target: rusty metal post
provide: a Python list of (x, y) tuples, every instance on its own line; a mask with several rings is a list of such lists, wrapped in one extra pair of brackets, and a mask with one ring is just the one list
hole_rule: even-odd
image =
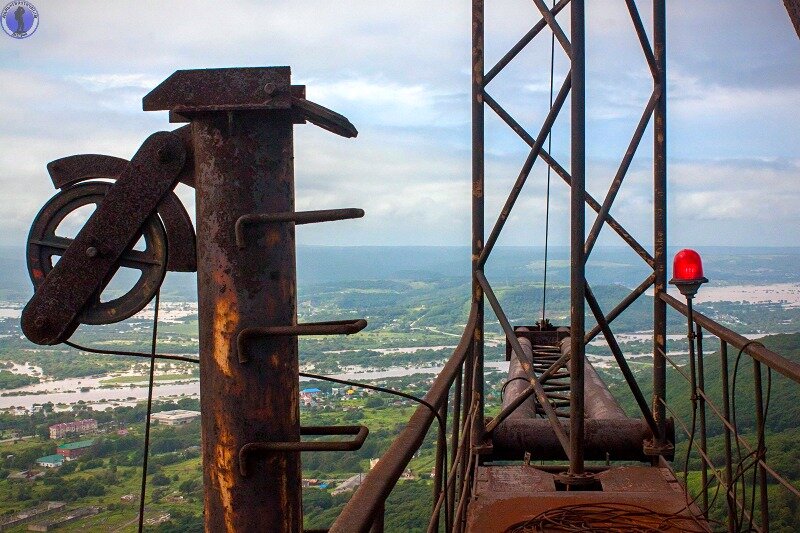
[(170, 110), (170, 121), (191, 123), (184, 141), (193, 159), (197, 207), (197, 252), (205, 527), (208, 532), (302, 532), (300, 449), (358, 449), (366, 436), (366, 427), (306, 428), (304, 434), (350, 434), (355, 431), (356, 439), (347, 443), (300, 445), (298, 335), (355, 333), (367, 325), (365, 320), (297, 324), (295, 245), (295, 225), (360, 217), (364, 212), (358, 209), (294, 212), (293, 124), (307, 121), (344, 137), (356, 137), (357, 131), (345, 117), (305, 99), (305, 86), (291, 86), (289, 66), (177, 71), (143, 99), (144, 110)]
[(375, 515), (374, 520), (370, 529), (370, 533), (384, 533), (385, 513), (385, 506), (383, 505), (376, 511)]
[(484, 0), (473, 0), (472, 9), (472, 272), (472, 290), (473, 300), (477, 308), (477, 318), (474, 332), (472, 358), (475, 363), (472, 379), (474, 393), (479, 395), (478, 410), (472, 428), (472, 445), (479, 445), (483, 442), (484, 428), (484, 375), (483, 366), (484, 344), (483, 334), (484, 330), (484, 312), (483, 291), (476, 275), (476, 270), (484, 268), (478, 262), (484, 246), (484, 102), (483, 98), (484, 56)]
[[(447, 489), (443, 485), (443, 480), (446, 474), (448, 466), (445, 461), (447, 446), (446, 426), (440, 424), (438, 428), (435, 458), (432, 509), (433, 517), (432, 522), (432, 526), (435, 531), (439, 531), (439, 525), (441, 510), (445, 508), (445, 517), (449, 516), (445, 506), (437, 506), (438, 501), (442, 491)], [(438, 414), (445, 423), (447, 419), (448, 395), (438, 409)], [(450, 523), (447, 519), (445, 523)]]
[[(707, 430), (705, 390), (704, 359), (703, 336), (703, 329), (698, 323), (695, 328), (695, 333), (697, 357), (697, 387), (702, 393), (698, 398), (700, 438), (700, 445), (703, 455), (707, 454), (708, 449), (707, 442)], [(709, 511), (709, 500), (708, 465), (704, 458), (701, 462), (701, 481), (703, 488), (702, 499), (704, 516), (708, 519)]]
[(250, 442), (296, 442), (300, 441), (298, 344), (296, 335), (253, 335), (245, 337), (248, 357), (242, 358), (236, 347), (241, 332), (271, 326), (285, 327), (296, 325), (295, 225), (289, 221), (265, 224), (246, 230), (237, 243), (237, 220), (252, 215), (283, 215), (294, 212), (293, 126), (294, 100), (289, 67), (178, 71), (144, 98), (145, 110), (169, 109), (173, 120), (191, 120), (189, 143), (193, 152), (196, 187), (201, 406), (205, 497), (203, 502), (206, 532), (302, 532), (300, 451), (276, 451), (250, 455), (246, 470), (240, 463), (240, 451)]
[(666, 304), (660, 297), (660, 293), (666, 292), (667, 276), (667, 216), (666, 193), (667, 186), (666, 133), (666, 105), (667, 101), (666, 84), (666, 53), (665, 0), (654, 0), (654, 28), (653, 32), (654, 52), (658, 75), (657, 82), (660, 86), (660, 93), (654, 112), (654, 264), (655, 280), (654, 284), (653, 381), (653, 415), (660, 433), (655, 437), (654, 452), (660, 450), (669, 444), (665, 439), (666, 407)]
[(726, 489), (725, 493), (727, 512), (727, 532), (733, 533), (735, 530), (737, 511), (735, 501), (735, 497), (732, 493), (731, 486), (733, 477), (732, 450), (732, 433), (728, 424), (731, 419), (731, 403), (729, 383), (728, 358), (728, 343), (721, 339), (720, 342), (720, 368), (724, 423), (725, 469), (725, 479)]
[(302, 530), (300, 453), (294, 452), (275, 453), (251, 460), (252, 476), (241, 477), (237, 457), (240, 447), (251, 441), (299, 441), (299, 377), (297, 337), (279, 336), (251, 339), (248, 351), (256, 355), (245, 366), (232, 356), (238, 333), (245, 328), (296, 324), (295, 230), (293, 224), (264, 225), (263, 241), (269, 248), (254, 246), (238, 249), (233, 234), (238, 217), (253, 213), (294, 212), (293, 127), (290, 110), (267, 111), (207, 113), (192, 120), (197, 195), (198, 279), (203, 457), (205, 490), (204, 511), (206, 531), (270, 531), (296, 532)]
[(756, 415), (756, 426), (758, 439), (757, 444), (757, 457), (759, 461), (756, 466), (758, 470), (759, 486), (759, 508), (761, 519), (760, 527), (762, 531), (770, 532), (770, 522), (769, 505), (767, 487), (767, 471), (762, 462), (766, 463), (765, 424), (766, 424), (764, 406), (764, 402), (762, 384), (762, 372), (761, 363), (754, 359), (753, 364), (754, 387)]
[(571, 79), (572, 83), (571, 104), (571, 169), (572, 179), (570, 200), (571, 218), (571, 268), (570, 337), (571, 341), (570, 378), (570, 462), (569, 475), (581, 477), (584, 473), (584, 375), (585, 347), (584, 343), (585, 285), (585, 76), (585, 39), (584, 0), (571, 0)]
[[(458, 473), (455, 469), (456, 465), (456, 457), (459, 447), (459, 440), (461, 429), (461, 402), (462, 384), (463, 366), (456, 374), (455, 381), (452, 387), (453, 395), (453, 402), (452, 413), (453, 421), (451, 425), (450, 458), (451, 463), (448, 472), (453, 472), (452, 476), (458, 477)], [(448, 478), (449, 487), (445, 487), (448, 491), (448, 507), (447, 512), (452, 519), (455, 508), (455, 495), (457, 482)]]

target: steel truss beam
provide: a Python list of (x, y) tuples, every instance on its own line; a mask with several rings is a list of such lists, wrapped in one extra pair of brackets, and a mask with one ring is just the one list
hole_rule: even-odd
[[(583, 477), (584, 346), (602, 331), (655, 439), (656, 451), (667, 445), (663, 400), (665, 396), (664, 362), (665, 305), (657, 296), (654, 311), (654, 402), (649, 408), (630, 370), (610, 327), (611, 322), (654, 285), (657, 295), (666, 289), (666, 180), (664, 19), (664, 0), (653, 0), (653, 43), (649, 38), (634, 0), (625, 1), (645, 61), (653, 79), (652, 90), (602, 202), (598, 201), (585, 191), (585, 0), (560, 0), (549, 9), (544, 0), (532, 0), (541, 17), (487, 73), (483, 74), (483, 0), (473, 0), (473, 297), (481, 300), (486, 296), (513, 350), (523, 354), (513, 328), (483, 271), (537, 159), (543, 160), (570, 188), (571, 232), (571, 329), (573, 357), (560, 359), (547, 370), (548, 378), (566, 364), (570, 365), (570, 424), (568, 434), (558, 419), (557, 402), (545, 401), (542, 374), (537, 378), (530, 362), (520, 355), (520, 362), (531, 385), (484, 428), (490, 435), (501, 422), (530, 396), (536, 396), (543, 413), (553, 425), (554, 433), (570, 460), (570, 476)], [(551, 31), (570, 61), (570, 68), (536, 136), (532, 135), (485, 89), (540, 33), (547, 29)], [(484, 104), (488, 107), (530, 147), (525, 160), (491, 231), (484, 241), (483, 225), (484, 207)], [(585, 279), (586, 263), (606, 224), (654, 271), (605, 316)], [(654, 252), (649, 252), (610, 213), (647, 129), (652, 121), (654, 125)], [(569, 172), (543, 147), (568, 97), (570, 101), (571, 159)], [(570, 5), (570, 31), (568, 36), (555, 17)], [(584, 329), (585, 305), (587, 301), (597, 323), (589, 332)], [(482, 370), (475, 366), (474, 391), (483, 398)], [(584, 229), (586, 204), (597, 214), (587, 235)], [(482, 338), (483, 314), (476, 325), (476, 339)]]

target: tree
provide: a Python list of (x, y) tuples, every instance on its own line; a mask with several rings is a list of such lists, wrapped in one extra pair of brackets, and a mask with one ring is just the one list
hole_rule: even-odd
[(31, 486), (27, 484), (21, 484), (17, 487), (16, 496), (16, 501), (24, 501), (31, 500), (33, 496)]
[(184, 481), (179, 485), (179, 489), (182, 493), (186, 494), (190, 494), (198, 492), (202, 489), (202, 484), (199, 480), (195, 478), (191, 478)]
[(365, 401), (365, 406), (369, 408), (376, 408), (383, 407), (385, 404), (384, 400), (374, 395), (369, 398)]
[(156, 486), (166, 486), (170, 484), (170, 479), (166, 476), (161, 473), (156, 473), (151, 479), (151, 483)]

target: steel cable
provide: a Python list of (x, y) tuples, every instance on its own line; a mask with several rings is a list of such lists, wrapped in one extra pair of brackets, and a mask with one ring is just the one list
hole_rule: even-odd
[[(763, 432), (759, 432), (756, 449), (752, 451), (743, 458), (737, 432), (736, 445), (738, 458), (736, 482), (733, 486), (735, 499), (738, 492), (738, 480), (741, 479), (742, 503), (736, 526), (738, 532), (744, 523), (745, 508), (747, 501), (747, 489), (745, 475), (749, 469), (753, 468), (753, 481), (751, 485), (751, 493), (750, 510), (748, 518), (748, 531), (753, 530), (755, 503), (756, 480), (759, 461), (764, 459), (765, 444)], [(732, 406), (731, 421), (733, 426), (738, 429), (736, 421), (736, 387), (739, 364), (745, 349), (751, 344), (765, 345), (755, 340), (750, 340), (744, 344), (738, 353), (735, 361), (733, 374), (731, 395), (732, 399)], [(762, 418), (766, 426), (771, 395), (772, 369), (767, 365), (768, 372), (767, 387), (767, 395)], [(747, 467), (743, 467), (744, 461), (751, 457), (755, 457)]]
[(144, 515), (145, 499), (147, 483), (147, 472), (149, 451), (152, 405), (152, 399), (154, 386), (154, 382), (158, 327), (158, 318), (160, 303), (160, 287), (156, 294), (154, 304), (154, 314), (151, 345), (151, 353), (149, 375), (146, 419), (141, 482), (139, 506), (138, 527), (138, 532), (142, 533), (144, 522)]
[[(412, 395), (404, 392), (373, 385), (330, 377), (322, 375), (304, 372), (300, 372), (299, 375), (306, 378), (332, 382), (375, 391), (397, 396), (405, 398), (425, 406), (430, 410), (437, 420), (440, 432), (445, 431), (446, 423), (438, 409), (424, 399)], [(445, 446), (443, 450), (443, 464), (446, 465), (442, 469), (442, 481), (444, 496), (444, 506), (446, 509), (448, 504), (447, 489), (448, 484), (447, 459), (447, 447)]]
[(528, 533), (550, 531), (573, 532), (619, 533), (651, 533), (668, 531), (703, 532), (708, 531), (691, 516), (661, 512), (638, 505), (618, 503), (599, 503), (597, 504), (577, 504), (551, 508), (523, 522), (514, 525), (507, 529), (505, 533)]
[[(547, 270), (548, 262), (549, 238), (550, 189), (551, 181), (551, 165), (547, 164), (546, 197), (545, 230), (544, 260), (543, 271), (542, 302), (542, 319), (540, 325), (540, 329), (544, 328), (546, 317)], [(550, 110), (553, 106), (554, 94), (554, 61), (555, 39), (555, 32), (551, 30), (550, 70), (549, 89), (549, 100)], [(547, 150), (548, 154), (552, 154), (552, 127), (548, 135), (548, 146)], [(555, 0), (551, 3), (555, 6)]]

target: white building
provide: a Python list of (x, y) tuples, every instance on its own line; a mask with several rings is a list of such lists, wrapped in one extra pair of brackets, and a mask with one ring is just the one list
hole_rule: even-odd
[(201, 413), (198, 411), (194, 411), (178, 409), (179, 410), (164, 411), (151, 415), (151, 419), (164, 425), (171, 426), (185, 425), (201, 417)]
[(61, 466), (65, 460), (63, 456), (59, 455), (51, 455), (47, 456), (41, 457), (36, 460), (36, 464), (45, 468), (55, 468)]

